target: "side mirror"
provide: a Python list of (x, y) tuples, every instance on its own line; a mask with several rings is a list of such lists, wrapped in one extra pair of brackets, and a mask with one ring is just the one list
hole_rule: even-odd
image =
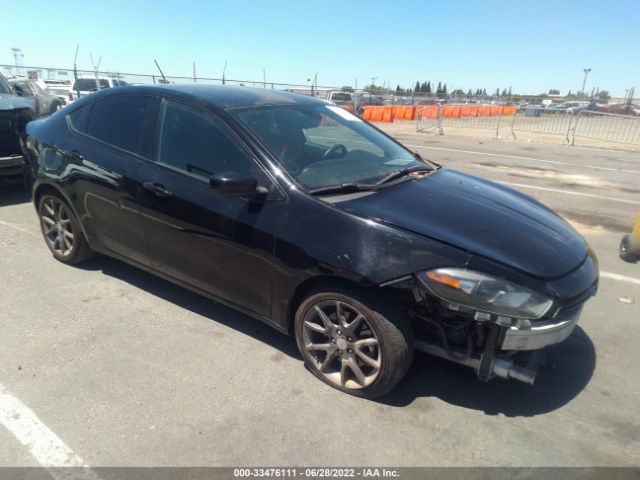
[(228, 197), (247, 196), (259, 196), (263, 193), (257, 184), (257, 180), (250, 175), (238, 172), (224, 172), (212, 175), (209, 179), (209, 184), (214, 191), (222, 196)]

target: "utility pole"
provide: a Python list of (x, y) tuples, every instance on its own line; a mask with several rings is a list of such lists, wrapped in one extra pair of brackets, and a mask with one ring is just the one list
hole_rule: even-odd
[(21, 49), (16, 47), (14, 47), (10, 49), (13, 53), (14, 57), (15, 75), (20, 77), (22, 66), (22, 61), (24, 57), (24, 56)]
[(587, 78), (588, 74), (591, 72), (591, 68), (585, 68), (583, 69), (584, 75), (584, 77), (582, 89), (581, 91), (583, 96), (587, 96), (585, 94), (585, 90)]
[(261, 69), (263, 70), (263, 88), (266, 88), (266, 73), (265, 68)]
[(225, 61), (222, 74), (222, 84), (225, 85), (225, 74), (227, 66), (227, 59), (225, 59)]
[(196, 64), (194, 60), (193, 63), (193, 79), (194, 83), (197, 83), (196, 68)]
[(90, 56), (92, 64), (94, 68), (95, 79), (96, 85), (96, 90), (100, 90), (100, 85), (98, 76), (99, 68), (101, 61), (101, 56), (99, 59), (97, 64), (95, 64), (93, 57), (91, 52), (90, 51)]
[(77, 98), (80, 98), (80, 91), (77, 73), (77, 59), (79, 48), (79, 44), (77, 44), (76, 53), (75, 52), (74, 63), (74, 79), (75, 81)]

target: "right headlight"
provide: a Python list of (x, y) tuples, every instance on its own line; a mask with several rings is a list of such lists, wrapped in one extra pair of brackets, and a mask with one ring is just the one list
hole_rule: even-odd
[(434, 270), (418, 273), (419, 278), (433, 294), (445, 301), (453, 304), (460, 305), (484, 312), (513, 317), (532, 319), (537, 319), (543, 316), (549, 309), (553, 302), (550, 298), (525, 287), (516, 284), (484, 273), (458, 268), (440, 268)]

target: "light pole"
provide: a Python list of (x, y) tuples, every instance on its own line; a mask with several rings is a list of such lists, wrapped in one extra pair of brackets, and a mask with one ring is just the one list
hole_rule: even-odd
[(581, 91), (583, 96), (585, 96), (585, 89), (586, 85), (587, 77), (591, 70), (591, 68), (584, 68), (583, 70), (584, 74), (584, 77), (582, 89)]

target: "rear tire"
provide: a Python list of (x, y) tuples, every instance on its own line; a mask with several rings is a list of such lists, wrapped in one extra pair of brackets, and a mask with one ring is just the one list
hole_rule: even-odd
[(620, 258), (627, 262), (634, 263), (637, 261), (639, 255), (638, 246), (634, 235), (625, 234), (622, 239), (620, 245), (619, 254)]
[(366, 398), (376, 398), (389, 392), (400, 382), (410, 367), (413, 356), (413, 333), (407, 315), (395, 302), (384, 295), (354, 288), (315, 290), (305, 298), (296, 311), (294, 322), (295, 332), (298, 347), (307, 366), (315, 376), (332, 387), (355, 396)]
[(73, 265), (78, 264), (95, 256), (88, 243), (77, 219), (71, 208), (59, 194), (47, 193), (42, 196), (38, 203), (38, 212), (41, 228), (45, 242), (55, 258), (64, 263)]

